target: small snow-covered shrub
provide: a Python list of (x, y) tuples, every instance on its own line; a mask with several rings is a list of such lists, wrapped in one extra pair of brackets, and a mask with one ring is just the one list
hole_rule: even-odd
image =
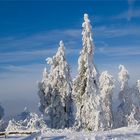
[(47, 127), (44, 121), (42, 116), (39, 116), (35, 113), (29, 112), (27, 110), (23, 112), (14, 119), (10, 120), (6, 129), (7, 132), (14, 131), (24, 131), (22, 130), (30, 131), (34, 131), (42, 129), (45, 129)]

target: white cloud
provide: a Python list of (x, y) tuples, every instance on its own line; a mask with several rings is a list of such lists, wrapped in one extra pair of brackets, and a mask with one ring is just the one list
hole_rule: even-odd
[[(77, 54), (78, 55), (82, 44), (81, 43), (81, 30), (79, 29), (72, 29), (68, 30), (57, 30), (49, 31), (47, 34), (46, 32), (28, 36), (24, 37), (12, 37), (2, 38), (0, 39), (1, 49), (7, 49), (5, 48), (11, 49), (16, 51), (9, 52), (5, 52), (5, 51), (0, 53), (0, 62), (2, 63), (7, 62), (5, 63), (28, 61), (39, 59), (41, 60), (51, 56), (55, 53), (59, 42), (59, 39), (64, 39), (66, 50), (66, 55), (73, 55)], [(98, 38), (109, 38), (124, 37), (129, 35), (140, 36), (140, 31), (139, 33), (140, 28), (136, 26), (124, 27), (117, 27), (119, 28), (114, 27), (100, 26), (94, 29), (95, 34), (97, 39)]]
[(136, 9), (134, 8), (136, 0), (128, 0), (128, 9), (125, 11), (115, 16), (114, 16), (110, 18), (114, 20), (115, 19), (128, 19), (126, 20), (131, 21), (132, 18), (140, 18), (140, 9)]
[(126, 46), (128, 47), (122, 46), (109, 46), (97, 48), (98, 49), (98, 53), (101, 53), (106, 54), (110, 56), (117, 57), (122, 56), (126, 57), (124, 56), (131, 56), (140, 55), (140, 46), (132, 45), (134, 46)]
[(37, 57), (43, 56), (43, 57), (48, 55), (52, 55), (55, 51), (55, 49), (50, 49), (46, 50), (41, 50), (27, 51), (18, 51), (12, 52), (0, 53), (0, 62), (4, 63), (5, 62), (10, 62), (17, 61), (15, 62), (20, 61), (22, 64), (22, 61), (27, 61), (35, 59)]
[(32, 34), (30, 35), (7, 37), (0, 38), (1, 50), (4, 49), (2, 50), (9, 48), (20, 50), (30, 49), (31, 50), (37, 48), (44, 49), (47, 45), (47, 48), (52, 47), (53, 47), (57, 46), (60, 40), (68, 41), (73, 40), (79, 38), (81, 34), (81, 30), (79, 29), (66, 29), (64, 30), (57, 30), (45, 31), (41, 33)]
[(111, 18), (114, 19), (127, 19), (129, 21), (133, 18), (140, 18), (140, 10), (139, 9), (135, 9), (131, 10), (133, 9), (128, 9), (128, 10), (122, 13), (120, 13), (120, 14), (113, 17)]
[(134, 11), (133, 7), (135, 2), (135, 0), (128, 0), (128, 4), (129, 8), (128, 6), (127, 20), (130, 21), (132, 17), (136, 16), (134, 15)]
[[(45, 61), (45, 58), (50, 57), (56, 52), (57, 48), (51, 48), (49, 49), (40, 50), (22, 51), (16, 51), (12, 52), (0, 53), (0, 61), (1, 63), (10, 62), (8, 63), (15, 62), (20, 62), (22, 63), (23, 61), (26, 62), (24, 61), (28, 62), (28, 61), (40, 59), (40, 61), (42, 57)], [(71, 54), (73, 55), (78, 54), (79, 49), (77, 48), (66, 48), (66, 55), (71, 55)]]
[(95, 27), (95, 29), (94, 29), (96, 37), (101, 38), (101, 37), (108, 38), (124, 37), (130, 35), (140, 36), (140, 31), (139, 33), (140, 27), (138, 26), (120, 26), (122, 27), (111, 26), (107, 27), (109, 26), (98, 26), (100, 27)]
[(56, 51), (60, 40), (64, 40), (65, 45), (66, 49), (66, 55), (78, 53), (78, 44), (77, 42), (80, 38), (81, 40), (81, 34), (79, 29), (67, 29), (65, 30), (53, 30), (46, 32), (35, 34), (30, 35), (26, 36), (22, 36), (18, 37), (19, 36), (12, 37), (8, 37), (0, 38), (0, 51), (1, 49), (0, 58), (0, 62), (3, 63), (19, 62), (26, 61), (30, 61), (42, 58), (45, 60), (46, 57), (49, 57), (53, 55)]
[(131, 21), (132, 18), (140, 18), (140, 8), (138, 8), (136, 1), (137, 0), (126, 0), (128, 7), (127, 9), (126, 9), (122, 12), (118, 14), (111, 16), (106, 17), (100, 16), (96, 16), (92, 17), (94, 16), (91, 17), (94, 18), (96, 22), (101, 22), (106, 21), (106, 22), (110, 21), (108, 22), (113, 21), (114, 22), (116, 20), (120, 20), (124, 19), (128, 21)]

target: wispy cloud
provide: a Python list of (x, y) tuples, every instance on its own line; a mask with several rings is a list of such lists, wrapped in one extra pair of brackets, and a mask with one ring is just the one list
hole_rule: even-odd
[(29, 61), (34, 60), (40, 57), (43, 57), (52, 55), (56, 50), (55, 48), (51, 49), (41, 50), (25, 51), (16, 51), (12, 52), (0, 53), (0, 61), (1, 63), (10, 62), (19, 62), (19, 60), (22, 64), (23, 61)]
[(115, 19), (125, 19), (129, 21), (131, 21), (132, 18), (140, 18), (140, 9), (136, 9), (135, 6), (135, 4), (136, 0), (130, 0), (126, 1), (128, 2), (128, 9), (125, 11), (115, 16), (109, 18), (112, 19), (114, 20)]
[(111, 38), (122, 37), (135, 35), (133, 36), (140, 36), (140, 31), (139, 33), (140, 27), (138, 26), (122, 26), (124, 27), (120, 26), (122, 27), (111, 26), (107, 27), (109, 26), (99, 26), (100, 27), (96, 27), (94, 30), (96, 35), (96, 37), (100, 38), (102, 37), (107, 38)]
[(60, 40), (64, 40), (65, 45), (66, 49), (66, 55), (78, 53), (79, 45), (80, 47), (79, 40), (81, 40), (81, 30), (79, 29), (67, 29), (65, 30), (53, 30), (46, 32), (35, 34), (23, 36), (19, 36), (11, 37), (0, 38), (0, 63), (22, 62), (27, 62), (39, 59), (41, 60), (43, 57), (44, 61), (46, 57), (49, 57), (53, 55), (56, 51)]
[(114, 19), (127, 19), (129, 21), (133, 18), (140, 18), (140, 9), (135, 9), (131, 10), (133, 9), (128, 9), (128, 10), (113, 17), (111, 18)]
[(113, 24), (115, 20), (127, 20), (128, 22), (132, 20), (134, 18), (140, 18), (140, 8), (138, 4), (137, 6), (137, 0), (126, 0), (126, 6), (128, 7), (119, 13), (115, 14), (112, 16), (109, 15), (105, 17), (103, 16), (92, 16), (93, 20), (94, 18), (97, 23), (100, 22), (98, 23), (107, 22), (113, 22)]
[(131, 46), (126, 46), (128, 47), (122, 46), (108, 46), (97, 48), (98, 49), (98, 53), (102, 53), (110, 56), (115, 56), (113, 57), (117, 56), (119, 57), (120, 56), (125, 56), (123, 57), (128, 56), (133, 56), (140, 55), (140, 46), (136, 46), (135, 45)]
[[(78, 55), (81, 48), (81, 30), (79, 29), (71, 29), (69, 30), (53, 30), (48, 32), (50, 33), (45, 32), (23, 37), (14, 37), (0, 38), (0, 51), (1, 49), (0, 56), (0, 63), (8, 63), (10, 64), (14, 62), (25, 62), (41, 60), (41, 61), (45, 60), (46, 57), (51, 57), (56, 51), (58, 46), (59, 40), (64, 39), (66, 50), (66, 55)], [(95, 32), (97, 42), (102, 39), (105, 40), (107, 38), (112, 38), (132, 36), (140, 36), (140, 27), (136, 26), (124, 27), (118, 27), (118, 28), (111, 26), (113, 27), (104, 26), (100, 26), (93, 29), (94, 34)], [(103, 41), (102, 47), (106, 45), (108, 47), (107, 43), (104, 45), (105, 41)], [(117, 48), (114, 46), (110, 47), (113, 48)], [(98, 49), (98, 42), (96, 48)], [(131, 51), (130, 55), (131, 55), (133, 51)], [(113, 50), (116, 51), (117, 54), (117, 50)]]
[[(63, 40), (67, 42), (79, 38), (81, 34), (81, 30), (79, 29), (68, 29), (64, 30), (57, 30), (45, 31), (41, 33), (39, 33), (28, 35), (6, 37), (0, 38), (0, 50), (2, 51), (6, 51), (8, 49), (10, 50), (11, 48), (11, 51), (15, 49), (18, 50), (26, 50), (26, 49), (30, 50), (38, 48), (40, 48), (40, 50), (45, 48), (45, 47), (49, 48), (51, 47), (57, 46), (58, 42), (61, 40)], [(52, 45), (53, 43), (53, 46)]]
[(27, 74), (36, 73), (40, 71), (43, 67), (46, 67), (42, 64), (32, 64), (28, 65), (18, 65), (20, 66), (12, 65), (8, 65), (2, 66), (0, 67), (4, 70), (2, 74), (0, 74), (0, 78), (3, 78), (4, 79), (9, 77), (10, 75), (10, 79), (12, 76), (13, 78), (12, 73), (15, 77), (14, 72), (16, 75), (23, 74)]
[[(50, 57), (56, 53), (57, 49), (58, 48), (52, 48), (48, 49), (41, 50), (25, 51), (18, 51), (10, 52), (0, 53), (0, 63), (6, 63), (19, 62), (23, 63), (21, 62), (26, 62), (27, 60), (27, 62), (35, 60), (37, 61), (38, 59), (41, 60), (42, 60), (42, 57), (45, 61), (45, 58)], [(67, 48), (66, 51), (66, 55), (73, 55), (78, 54), (79, 50), (79, 48)]]
[(128, 0), (128, 13), (127, 18), (129, 22), (134, 15), (135, 17), (134, 11), (133, 13), (134, 9), (133, 11), (134, 7), (133, 8), (135, 1), (136, 0)]

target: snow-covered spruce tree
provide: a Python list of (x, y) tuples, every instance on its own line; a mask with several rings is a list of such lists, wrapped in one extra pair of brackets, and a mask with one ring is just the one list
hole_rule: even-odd
[[(136, 125), (140, 122), (135, 118), (138, 117), (139, 117), (140, 113), (139, 115), (140, 110), (139, 112), (138, 108), (136, 108), (133, 104), (132, 107), (133, 108), (130, 115), (129, 115), (127, 119), (128, 123), (128, 126)], [(137, 116), (137, 114), (138, 114), (138, 115)]]
[(140, 80), (137, 80), (136, 84), (132, 87), (132, 94), (133, 96), (132, 95), (133, 102), (136, 106), (140, 106)]
[[(136, 106), (140, 108), (140, 80), (137, 80), (136, 84), (135, 88), (136, 86), (135, 90), (134, 94), (135, 93), (134, 97), (136, 98), (133, 102), (137, 103)], [(137, 98), (137, 102), (136, 100)]]
[(139, 124), (140, 122), (140, 80), (138, 80), (136, 84), (136, 85), (131, 88), (131, 95), (132, 103), (131, 114), (129, 115), (128, 113), (128, 124), (129, 126)]
[(75, 112), (74, 110), (75, 119), (76, 123), (75, 124), (79, 130), (80, 129), (97, 130), (99, 125), (98, 122), (99, 122), (98, 117), (100, 112), (99, 105), (98, 86), (98, 73), (95, 66), (93, 61), (94, 47), (92, 36), (92, 28), (90, 24), (90, 21), (87, 14), (84, 14), (84, 21), (82, 25), (83, 29), (82, 34), (83, 48), (81, 52), (80, 51), (80, 56), (78, 60), (78, 73), (73, 83), (73, 93), (75, 104)]
[(114, 82), (114, 80), (112, 76), (106, 71), (105, 71), (101, 73), (99, 80), (100, 86), (99, 85), (100, 89), (100, 103), (101, 107), (100, 118), (100, 130), (107, 130), (112, 128), (113, 124), (112, 108), (112, 100), (113, 88), (115, 87)]
[(40, 111), (46, 116), (46, 120), (48, 127), (53, 128), (58, 128), (56, 129), (62, 128), (69, 127), (71, 126), (73, 121), (72, 112), (72, 99), (71, 95), (72, 89), (72, 82), (70, 74), (70, 69), (68, 64), (66, 61), (65, 56), (64, 45), (63, 41), (60, 41), (58, 50), (55, 56), (52, 57), (54, 58), (49, 58), (48, 57), (47, 62), (50, 66), (50, 70), (48, 73), (46, 68), (44, 69), (42, 81), (39, 83), (39, 87), (40, 107)]
[(116, 128), (126, 126), (128, 125), (127, 118), (130, 114), (132, 109), (132, 101), (131, 96), (132, 98), (131, 89), (128, 85), (129, 75), (129, 74), (126, 68), (122, 65), (120, 65), (119, 68), (120, 72), (119, 70), (118, 78), (120, 83), (119, 101), (120, 101), (119, 107), (118, 105), (117, 110), (115, 117), (115, 121), (114, 126)]

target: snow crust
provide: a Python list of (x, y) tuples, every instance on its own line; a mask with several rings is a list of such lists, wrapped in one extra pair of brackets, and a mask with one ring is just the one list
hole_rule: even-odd
[[(135, 126), (136, 125), (129, 127), (125, 127), (113, 130), (106, 131), (102, 132), (96, 132), (82, 131), (78, 132), (73, 130), (67, 129), (53, 130), (55, 129), (49, 129), (45, 131), (33, 133), (32, 135), (11, 135), (6, 137), (6, 139), (10, 140), (44, 140), (139, 140), (140, 134), (140, 127), (139, 125)], [(1, 140), (5, 140), (5, 138), (2, 136), (0, 136), (0, 138)]]

